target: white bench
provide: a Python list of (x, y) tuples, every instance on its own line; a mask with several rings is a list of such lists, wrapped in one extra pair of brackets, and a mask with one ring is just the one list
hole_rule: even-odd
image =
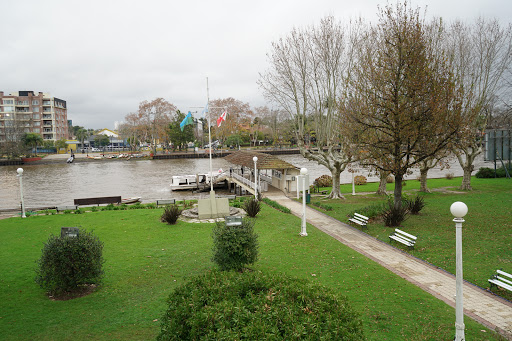
[(160, 200), (156, 200), (156, 203), (157, 207), (162, 205), (166, 205), (175, 204), (176, 200), (174, 199), (158, 199)]
[(390, 236), (389, 234), (390, 242), (392, 241), (390, 240), (394, 240), (403, 244), (409, 247), (410, 248), (414, 248), (414, 246), (416, 242), (417, 237), (408, 233), (405, 232), (399, 229), (395, 229), (395, 230)]
[(59, 213), (61, 211), (72, 210), (74, 211), (78, 209), (78, 205), (71, 205), (67, 206), (57, 206), (56, 208), (56, 212)]
[(503, 271), (499, 270), (497, 270), (497, 272), (492, 278), (488, 280), (491, 284), (491, 290), (493, 286), (500, 286), (505, 289), (511, 291), (512, 291), (512, 275)]
[(356, 213), (355, 212), (353, 217), (348, 220), (363, 227), (367, 227), (367, 225), (369, 218), (363, 215)]

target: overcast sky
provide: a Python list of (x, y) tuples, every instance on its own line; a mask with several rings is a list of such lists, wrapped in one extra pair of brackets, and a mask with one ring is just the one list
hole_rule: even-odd
[[(233, 97), (254, 106), (267, 105), (256, 83), (259, 73), (267, 69), (267, 56), (271, 42), (287, 35), (293, 27), (301, 27), (318, 23), (323, 16), (330, 15), (346, 20), (360, 16), (375, 22), (378, 3), (384, 5), (387, 1), (365, 0), (294, 0), (223, 1), (127, 0), (120, 1), (102, 0), (1, 0), (0, 90), (7, 94), (19, 90), (41, 91), (67, 101), (68, 117), (74, 124), (90, 128), (114, 128), (114, 121), (121, 122), (128, 113), (137, 111), (139, 102), (161, 97), (174, 104), (182, 111), (188, 111), (192, 107), (204, 106), (207, 100), (206, 77), (209, 77), (210, 99)], [(449, 21), (455, 19), (472, 20), (480, 15), (499, 18), (503, 24), (509, 23), (512, 12), (512, 0), (414, 0), (412, 4), (423, 8), (428, 5), (427, 16), (441, 16)]]

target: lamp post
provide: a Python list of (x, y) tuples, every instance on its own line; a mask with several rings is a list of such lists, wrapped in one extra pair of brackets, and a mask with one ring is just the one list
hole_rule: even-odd
[(468, 208), (466, 204), (462, 202), (454, 202), (449, 209), (455, 218), (453, 220), (456, 226), (456, 323), (455, 321), (456, 332), (455, 341), (461, 341), (465, 340), (464, 331), (465, 327), (464, 323), (463, 308), (463, 278), (462, 255), (462, 224), (465, 220), (462, 218), (468, 213)]
[(306, 168), (301, 168), (300, 173), (302, 175), (302, 179), (303, 199), (303, 209), (302, 222), (300, 236), (306, 236), (308, 235), (306, 231), (306, 192), (307, 194), (306, 187), (306, 181), (308, 172)]
[(256, 201), (258, 199), (258, 195), (257, 184), (258, 183), (257, 178), (257, 165), (258, 157), (256, 156), (253, 157), (254, 165), (254, 183), (255, 197)]
[(25, 211), (24, 201), (23, 194), (22, 180), (23, 172), (23, 168), (18, 168), (17, 171), (17, 176), (19, 177), (20, 187), (21, 202), (22, 212), (22, 218), (26, 218)]

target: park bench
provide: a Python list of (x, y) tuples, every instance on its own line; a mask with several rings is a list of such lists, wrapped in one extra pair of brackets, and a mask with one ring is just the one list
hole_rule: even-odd
[(355, 212), (353, 217), (349, 219), (349, 222), (352, 222), (359, 225), (363, 227), (367, 227), (367, 225), (369, 218), (363, 215), (356, 213)]
[(57, 213), (62, 212), (60, 211), (72, 210), (74, 211), (78, 209), (78, 205), (69, 205), (65, 206), (57, 206), (56, 209)]
[(491, 279), (487, 280), (491, 283), (491, 290), (493, 286), (500, 286), (505, 289), (511, 291), (512, 291), (512, 275), (503, 271), (499, 270), (498, 269)]
[(158, 206), (174, 204), (176, 203), (176, 200), (174, 199), (158, 199), (156, 202), (157, 208)]
[(91, 205), (110, 204), (117, 204), (121, 203), (121, 196), (112, 196), (110, 197), (102, 197), (86, 198), (74, 199), (74, 204), (77, 205)]
[(226, 196), (222, 196), (222, 198), (227, 198), (229, 200), (234, 200), (236, 199), (236, 195), (224, 195)]
[(417, 237), (408, 233), (405, 232), (399, 229), (395, 229), (395, 230), (390, 236), (389, 234), (390, 242), (392, 241), (390, 240), (394, 240), (403, 244), (409, 247), (410, 248), (414, 248), (414, 247)]

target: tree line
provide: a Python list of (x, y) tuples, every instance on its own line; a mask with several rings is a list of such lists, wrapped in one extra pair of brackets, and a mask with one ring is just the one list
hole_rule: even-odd
[[(481, 153), (484, 133), (492, 116), (509, 117), (510, 65), (512, 57), (512, 28), (510, 24), (503, 26), (496, 20), (479, 18), (470, 23), (461, 21), (447, 23), (441, 18), (427, 19), (419, 8), (411, 8), (410, 3), (405, 2), (378, 8), (378, 19), (376, 23), (369, 23), (362, 19), (342, 23), (331, 16), (322, 19), (319, 24), (292, 30), (288, 35), (272, 43), (268, 58), (268, 69), (260, 74), (258, 83), (266, 98), (277, 105), (294, 121), (296, 138), (303, 156), (327, 167), (332, 172), (333, 184), (330, 198), (340, 198), (339, 185), (340, 173), (355, 162), (380, 176), (383, 182), (390, 173), (395, 177), (394, 205), (400, 208), (403, 178), (414, 168), (420, 168), (423, 190), (427, 190), (426, 177), (428, 170), (455, 156), (464, 170), (462, 189), (471, 189), (471, 174), (475, 158)], [(313, 130), (316, 134), (316, 145), (307, 144), (307, 134)]]

